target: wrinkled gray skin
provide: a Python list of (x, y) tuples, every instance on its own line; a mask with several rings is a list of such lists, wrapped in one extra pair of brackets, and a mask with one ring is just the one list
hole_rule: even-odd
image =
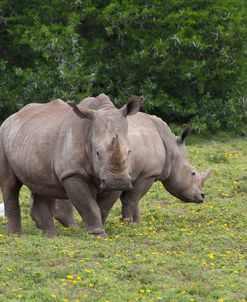
[(31, 215), (39, 228), (49, 235), (53, 235), (57, 233), (53, 223), (54, 207), (54, 199), (70, 199), (73, 205), (84, 220), (89, 234), (105, 236), (103, 225), (104, 215), (109, 210), (119, 194), (113, 191), (118, 190), (127, 190), (132, 188), (130, 173), (130, 149), (127, 134), (127, 115), (135, 114), (140, 109), (140, 100), (132, 99), (121, 109), (117, 109), (106, 95), (102, 94), (95, 98), (88, 98), (77, 106), (73, 102), (69, 105), (61, 100), (56, 100), (46, 104), (29, 104), (8, 118), (2, 125), (0, 129), (0, 185), (2, 190), (8, 224), (8, 233), (22, 234), (20, 209), (18, 197), (20, 188), (24, 184), (33, 192)]
[[(155, 181), (159, 180), (170, 193), (184, 202), (189, 202), (200, 203), (204, 201), (205, 194), (202, 187), (211, 170), (209, 169), (204, 172), (197, 172), (195, 168), (191, 166), (186, 157), (186, 150), (184, 141), (189, 132), (189, 128), (185, 129), (180, 137), (175, 136), (171, 131), (165, 122), (155, 116), (151, 116), (143, 113), (137, 113), (136, 115), (128, 117), (128, 136), (132, 152), (131, 157), (131, 174), (133, 182), (133, 189), (122, 193), (120, 197), (122, 204), (122, 220), (130, 222), (138, 222), (140, 219), (138, 204), (140, 200), (150, 188)], [(59, 203), (59, 212), (67, 211), (63, 207), (63, 203)]]

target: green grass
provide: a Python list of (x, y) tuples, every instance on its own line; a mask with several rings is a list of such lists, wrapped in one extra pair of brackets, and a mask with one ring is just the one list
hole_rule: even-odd
[(206, 139), (192, 139), (188, 147), (188, 155), (192, 164), (201, 169), (209, 167), (213, 168), (213, 173), (205, 184), (206, 200), (203, 204), (184, 204), (173, 197), (162, 188), (161, 184), (157, 182), (141, 201), (142, 220), (140, 224), (125, 225), (119, 223), (120, 211), (120, 203), (115, 204), (106, 223), (107, 239), (92, 238), (87, 235), (83, 224), (77, 214), (76, 226), (71, 229), (66, 229), (56, 223), (61, 236), (48, 238), (41, 234), (29, 217), (29, 198), (27, 189), (23, 189), (21, 195), (22, 216), (25, 235), (18, 237), (5, 237), (6, 226), (2, 218), (0, 222), (0, 253), (1, 257), (0, 278), (0, 301), (78, 301), (82, 302), (131, 301), (247, 301), (247, 177), (246, 173), (247, 159), (247, 142), (240, 138), (234, 139), (226, 137), (220, 139), (216, 138)]

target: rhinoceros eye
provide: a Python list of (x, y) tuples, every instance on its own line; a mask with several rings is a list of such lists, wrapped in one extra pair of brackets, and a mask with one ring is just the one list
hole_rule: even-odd
[(195, 177), (196, 172), (194, 171), (191, 173), (193, 177), (194, 175)]

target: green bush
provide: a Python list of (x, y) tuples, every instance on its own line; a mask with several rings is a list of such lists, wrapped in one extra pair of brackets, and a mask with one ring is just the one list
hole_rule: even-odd
[(157, 114), (169, 122), (182, 123), (191, 123), (198, 132), (210, 130), (231, 128), (245, 134), (246, 117), (247, 77), (246, 49), (247, 33), (246, 24), (247, 8), (244, 0), (210, 0), (136, 1), (78, 0), (70, 1), (46, 0), (39, 2), (32, 0), (27, 1), (1, 0), (0, 7), (0, 85), (1, 92), (0, 121), (18, 108), (29, 102), (44, 102), (56, 98), (79, 100), (86, 96), (105, 92), (118, 103), (122, 103), (132, 94), (143, 94), (146, 98), (144, 110)]

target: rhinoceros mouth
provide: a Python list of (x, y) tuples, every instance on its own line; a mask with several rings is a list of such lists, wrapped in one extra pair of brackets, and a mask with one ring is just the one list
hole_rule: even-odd
[(107, 181), (104, 177), (101, 181), (100, 186), (100, 190), (103, 191), (113, 191), (111, 190), (127, 191), (133, 189), (133, 186), (130, 179), (129, 179), (126, 181), (121, 180), (113, 181)]
[(186, 203), (195, 203), (199, 204), (204, 202), (204, 196), (196, 197), (197, 196), (190, 198), (181, 198), (182, 201)]

